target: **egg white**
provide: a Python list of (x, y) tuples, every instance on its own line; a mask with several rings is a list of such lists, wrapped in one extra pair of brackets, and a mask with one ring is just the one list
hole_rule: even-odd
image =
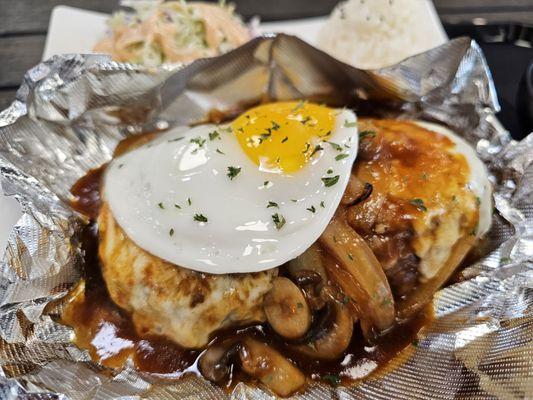
[[(334, 128), (328, 140), (342, 146), (342, 152), (327, 143), (321, 143), (322, 148), (302, 170), (289, 174), (262, 169), (249, 159), (232, 133), (225, 130), (227, 126), (205, 125), (172, 129), (151, 142), (116, 159), (109, 165), (104, 179), (103, 196), (118, 223), (132, 241), (148, 252), (178, 266), (212, 274), (243, 273), (256, 272), (276, 267), (298, 256), (319, 238), (335, 212), (348, 182), (352, 165), (357, 155), (358, 139), (355, 114), (349, 110), (338, 110)], [(285, 218), (286, 224), (278, 230), (271, 216), (277, 213)], [(241, 168), (240, 173), (231, 180), (227, 175), (229, 166)], [(338, 175), (338, 182), (328, 188), (321, 178), (332, 178)], [(207, 218), (207, 222), (196, 221), (193, 216), (201, 214)], [(220, 137), (209, 140), (209, 132), (219, 131)], [(200, 147), (195, 138), (206, 139)], [(341, 153), (348, 156), (339, 160), (335, 159)], [(279, 207), (266, 207), (273, 201)]]

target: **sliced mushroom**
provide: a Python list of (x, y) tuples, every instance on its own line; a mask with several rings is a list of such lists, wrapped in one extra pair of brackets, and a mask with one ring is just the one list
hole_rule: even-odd
[(282, 397), (287, 397), (301, 389), (305, 386), (306, 382), (305, 375), (294, 365), (277, 351), (268, 345), (248, 337), (243, 340), (239, 353), (242, 367), (242, 370), (251, 376), (257, 378), (267, 387), (276, 394)]
[(318, 327), (315, 331), (315, 338), (305, 344), (294, 346), (294, 349), (314, 359), (331, 360), (339, 358), (349, 345), (352, 337), (353, 331), (354, 320), (351, 312), (346, 305), (336, 301), (332, 301), (328, 303), (329, 318), (321, 322), (323, 325)]
[(311, 313), (306, 300), (301, 290), (290, 280), (284, 277), (278, 277), (274, 279), (272, 288), (265, 296), (263, 306), (267, 319), (269, 323), (276, 333), (285, 338), (291, 340), (299, 338), (305, 335), (311, 324)]
[(229, 339), (219, 343), (215, 344), (209, 347), (201, 356), (198, 363), (199, 369), (203, 376), (207, 379), (214, 382), (220, 382), (226, 377), (227, 377), (231, 370), (231, 365), (237, 358), (240, 347), (240, 342), (236, 339)]

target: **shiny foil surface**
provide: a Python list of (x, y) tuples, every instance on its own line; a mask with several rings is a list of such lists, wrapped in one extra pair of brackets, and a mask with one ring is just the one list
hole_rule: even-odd
[(137, 373), (132, 367), (114, 371), (91, 362), (87, 353), (71, 344), (72, 330), (54, 321), (60, 311), (59, 301), (80, 278), (83, 265), (78, 239), (84, 221), (69, 208), (70, 188), (79, 177), (110, 159), (115, 145), (124, 137), (151, 129), (204, 120), (211, 109), (227, 111), (265, 100), (308, 99), (385, 116), (430, 120), (445, 124), (469, 140), (489, 169), (495, 190), (493, 225), (482, 255), (462, 272), (464, 280), (439, 292), (434, 301), (436, 320), (419, 334), (418, 343), (402, 351), (385, 369), (349, 387), (336, 388), (316, 383), (294, 399), (518, 399), (533, 398), (533, 134), (516, 143), (494, 117), (499, 107), (490, 73), (478, 45), (467, 38), (460, 38), (391, 67), (372, 71), (358, 70), (336, 60), (294, 37), (280, 35), (257, 38), (232, 52), (216, 58), (197, 61), (188, 66), (153, 69), (111, 62), (107, 57), (95, 55), (59, 55), (40, 64), (27, 73), (14, 103), (0, 114), (0, 183), (7, 194), (16, 196), (25, 212), (12, 231), (5, 256), (0, 262), (0, 399), (53, 399), (273, 399), (266, 390), (241, 383), (230, 394), (200, 378), (190, 377), (172, 383)]

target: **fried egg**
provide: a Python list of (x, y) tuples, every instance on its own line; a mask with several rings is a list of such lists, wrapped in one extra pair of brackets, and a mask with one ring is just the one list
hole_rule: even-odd
[(334, 109), (307, 102), (279, 102), (259, 106), (249, 110), (227, 125), (204, 125), (174, 128), (162, 134), (152, 141), (115, 159), (108, 167), (103, 184), (103, 196), (117, 222), (132, 241), (148, 252), (178, 266), (207, 273), (218, 274), (255, 272), (274, 268), (300, 255), (320, 236), (335, 212), (348, 182), (352, 165), (357, 155), (358, 139), (356, 115), (348, 109)]

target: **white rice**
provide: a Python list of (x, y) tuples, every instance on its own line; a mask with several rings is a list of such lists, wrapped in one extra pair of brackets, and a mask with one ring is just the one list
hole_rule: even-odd
[(379, 68), (392, 65), (408, 57), (438, 46), (444, 43), (447, 39), (430, 0), (350, 0), (338, 5), (325, 24), (319, 34), (317, 43), (318, 47), (347, 63), (363, 69)]

